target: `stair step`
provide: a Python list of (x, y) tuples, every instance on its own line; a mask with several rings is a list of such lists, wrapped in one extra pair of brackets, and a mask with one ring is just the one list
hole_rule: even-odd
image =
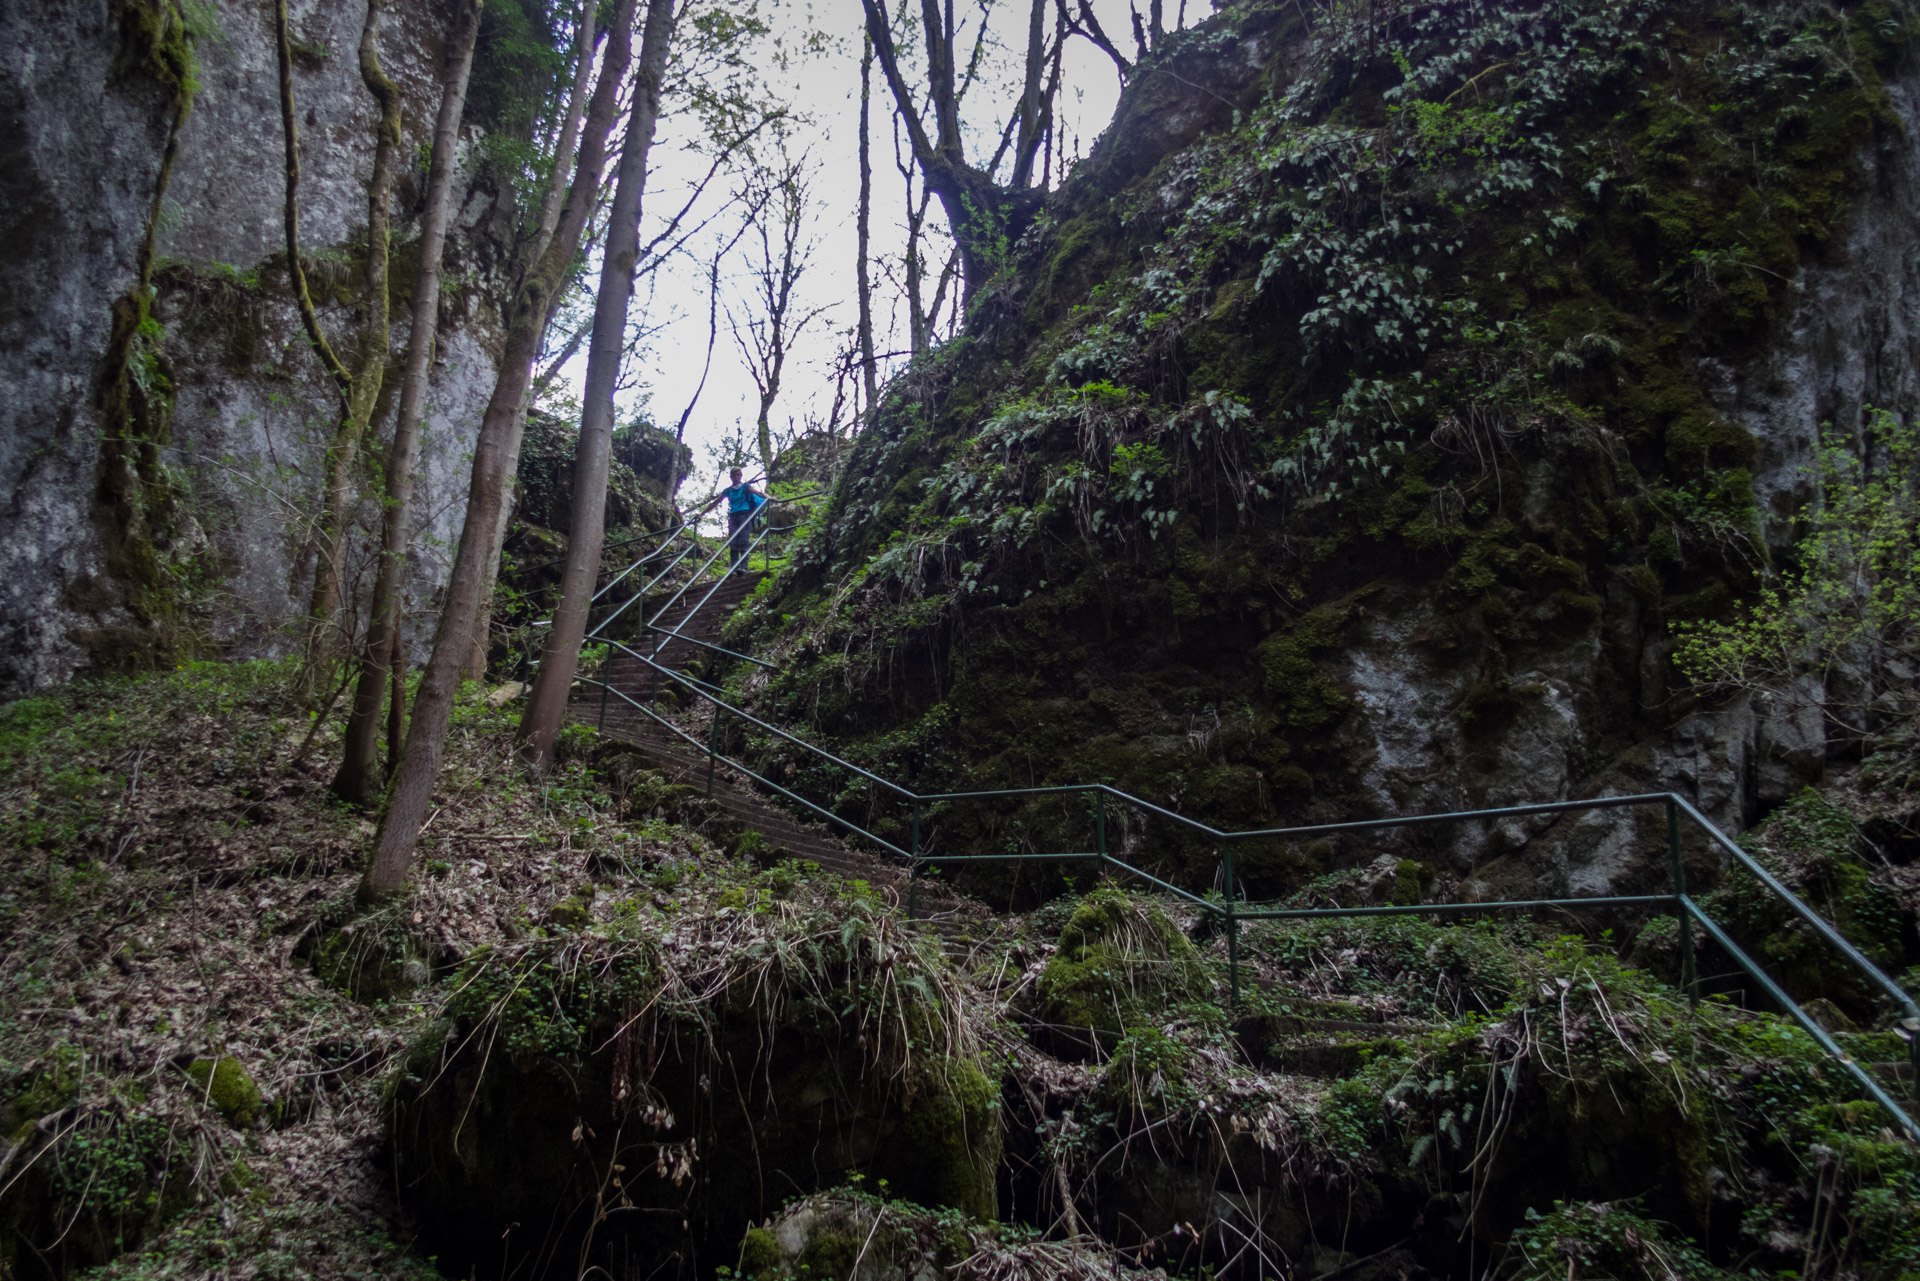
[[(811, 824), (754, 789), (727, 766), (715, 769), (712, 799), (721, 812), (761, 834), (771, 846), (851, 879), (864, 879), (903, 906), (912, 887), (907, 869), (890, 859), (847, 844), (827, 823)], [(654, 767), (675, 782), (705, 781), (710, 761), (700, 748), (672, 734), (632, 706), (610, 699), (603, 710), (599, 698), (588, 695), (572, 707), (577, 722), (603, 725), (606, 732), (638, 748)], [(701, 647), (686, 643), (690, 639), (716, 643), (722, 622), (759, 583), (764, 574), (742, 574), (706, 597), (706, 588), (695, 585), (656, 626), (679, 633), (653, 651), (636, 644), (632, 647), (669, 668), (696, 656)], [(970, 937), (988, 927), (977, 906), (939, 883), (922, 881), (916, 895), (923, 924), (939, 935), (943, 949), (958, 958), (971, 950)], [(632, 655), (617, 651), (606, 676), (610, 684), (637, 702), (644, 702), (654, 677), (651, 669)]]

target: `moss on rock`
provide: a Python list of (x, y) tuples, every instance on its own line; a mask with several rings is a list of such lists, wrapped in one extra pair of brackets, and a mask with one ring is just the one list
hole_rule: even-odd
[(1183, 1005), (1210, 1003), (1213, 988), (1192, 944), (1156, 906), (1104, 888), (1082, 899), (1069, 919), (1039, 980), (1040, 1013), (1048, 1022), (1066, 1028), (1118, 1037), (1137, 1023)]
[(188, 1066), (187, 1072), (203, 1099), (210, 1103), (234, 1128), (244, 1130), (256, 1129), (265, 1115), (265, 1101), (261, 1091), (238, 1059), (231, 1056), (222, 1056), (215, 1058), (197, 1058)]

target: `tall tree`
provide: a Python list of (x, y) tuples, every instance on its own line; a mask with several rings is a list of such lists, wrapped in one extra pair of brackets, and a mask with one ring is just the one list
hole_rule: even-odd
[(905, 185), (906, 239), (901, 258), (904, 291), (908, 308), (909, 350), (915, 358), (931, 350), (938, 318), (958, 262), (957, 250), (950, 253), (939, 275), (931, 305), (926, 302), (925, 289), (927, 266), (924, 247), (928, 236), (927, 220), (932, 198), (931, 192), (923, 186), (916, 188), (916, 166), (901, 153), (899, 136), (895, 130), (895, 164)]
[(877, 407), (878, 393), (870, 273), (870, 224), (872, 197), (872, 175), (870, 133), (871, 75), (873, 60), (871, 36), (863, 38), (860, 110), (858, 133), (859, 188), (856, 229), (857, 239), (856, 282), (858, 309), (857, 332), (867, 416), (871, 417)]
[(310, 604), (304, 682), (310, 699), (329, 678), (333, 666), (345, 535), (353, 492), (352, 473), (359, 445), (379, 398), (390, 348), (390, 296), (389, 285), (391, 188), (400, 141), (402, 95), (380, 65), (378, 47), (383, 0), (369, 0), (358, 52), (362, 81), (379, 106), (373, 164), (368, 187), (367, 259), (361, 309), (363, 316), (355, 368), (349, 373), (325, 337), (312, 304), (299, 254), (297, 210), (299, 159), (285, 0), (277, 0), (275, 12), (286, 163), (285, 218), (290, 277), (308, 337), (343, 398), (342, 411), (326, 452), (318, 546)]
[[(1031, 185), (1034, 159), (1048, 130), (1052, 104), (1050, 94), (1037, 88), (1053, 44), (1064, 37), (1064, 7), (1049, 38), (1042, 0), (1035, 0), (1024, 61), (1023, 97), (1008, 118), (1009, 131), (1019, 125), (1010, 182), (1002, 183), (994, 175), (1007, 150), (1006, 140), (983, 168), (968, 160), (961, 129), (961, 99), (973, 79), (974, 59), (964, 79), (958, 74), (955, 52), (956, 30), (953, 0), (921, 0), (921, 24), (927, 67), (924, 89), (917, 91), (907, 82), (883, 0), (862, 0), (867, 32), (927, 188), (940, 202), (959, 253), (964, 292), (967, 299), (994, 272), (1004, 248), (1019, 238), (1038, 211), (1044, 192)], [(931, 130), (919, 107), (924, 97), (932, 107)]]
[(516, 453), (525, 422), (523, 407), (553, 298), (564, 282), (600, 187), (619, 89), (631, 61), (635, 0), (618, 0), (586, 118), (575, 173), (554, 232), (541, 258), (522, 280), (509, 312), (499, 376), (476, 439), (466, 515), (431, 657), (420, 684), (405, 744), (360, 892), (363, 899), (376, 900), (399, 892), (405, 885), (411, 859), (438, 774), (449, 719), (464, 668), (471, 655), (482, 590), (491, 579), (491, 559), (502, 510), (509, 461)]
[[(593, 58), (599, 34), (596, 30), (597, 0), (583, 0), (576, 38), (575, 67), (562, 126), (557, 139), (546, 191), (532, 238), (521, 261), (529, 266), (540, 262), (556, 228), (568, 188), (568, 177), (580, 134), (593, 71)], [(464, 673), (468, 679), (481, 680), (485, 675), (494, 585), (511, 517), (511, 504), (503, 502), (481, 593), (481, 604), (473, 630), (474, 642)], [(518, 437), (506, 467), (509, 478), (518, 472)], [(543, 346), (553, 300), (549, 300), (549, 314), (541, 320), (540, 342)], [(523, 403), (519, 413), (524, 422), (527, 406)]]
[(604, 518), (616, 387), (627, 346), (627, 321), (639, 251), (638, 234), (650, 150), (659, 114), (662, 87), (674, 23), (674, 0), (649, 0), (641, 56), (603, 257), (585, 380), (583, 416), (576, 446), (571, 528), (558, 605), (547, 633), (540, 665), (517, 736), (523, 758), (538, 773), (548, 769), (573, 682), (604, 544)]
[(773, 463), (771, 412), (780, 392), (786, 363), (796, 340), (827, 307), (802, 305), (794, 293), (810, 262), (813, 246), (807, 235), (810, 205), (807, 156), (789, 157), (783, 140), (777, 165), (753, 181), (762, 189), (750, 199), (750, 234), (757, 242), (748, 266), (753, 296), (744, 318), (729, 314), (733, 333), (758, 393), (756, 437), (763, 472), (770, 476)]
[[(390, 659), (403, 652), (398, 643), (401, 591), (413, 521), (412, 498), (425, 391), (437, 330), (439, 288), (459, 133), (482, 8), (482, 0), (467, 0), (456, 7), (443, 74), (442, 92), (433, 138), (408, 349), (393, 437), (386, 455), (382, 545), (353, 706), (347, 723), (343, 758), (332, 789), (347, 801), (367, 805), (382, 789), (376, 761), (382, 699), (390, 683), (399, 691), (400, 668)], [(396, 730), (402, 716), (396, 695), (392, 718)]]
[[(717, 325), (719, 302), (719, 268), (725, 254), (745, 231), (744, 223), (733, 239), (726, 247), (717, 246), (709, 262), (709, 329), (701, 376), (676, 426), (675, 435), (676, 444), (684, 443), (685, 431), (707, 383), (717, 339)], [(667, 488), (668, 502), (674, 503), (676, 494), (684, 477), (681, 471), (680, 454), (676, 451), (670, 474), (670, 482)], [(679, 520), (677, 503), (674, 518)]]

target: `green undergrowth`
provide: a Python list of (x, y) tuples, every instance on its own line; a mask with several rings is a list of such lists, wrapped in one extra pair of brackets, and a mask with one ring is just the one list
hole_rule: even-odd
[[(1920, 1161), (1880, 1112), (1797, 1027), (1711, 999), (1695, 1006), (1665, 980), (1623, 965), (1605, 939), (1589, 944), (1524, 923), (1453, 925), (1401, 920), (1251, 927), (1242, 946), (1250, 992), (1226, 1041), (1217, 1027), (1170, 1017), (1132, 1025), (1101, 1073), (1096, 1091), (1117, 1145), (1146, 1124), (1202, 1161), (1211, 1127), (1264, 1135), (1270, 1153), (1290, 1152), (1293, 1170), (1323, 1172), (1381, 1215), (1440, 1196), (1461, 1209), (1477, 1249), (1538, 1265), (1539, 1249), (1559, 1241), (1597, 1266), (1632, 1233), (1712, 1268), (1797, 1268), (1808, 1251), (1867, 1276), (1893, 1278), (1920, 1264), (1920, 1243), (1902, 1217), (1920, 1188)], [(1114, 1148), (1104, 1139), (1083, 1148), (1095, 1174)], [(1254, 1084), (1273, 1072), (1291, 1084)], [(1292, 1249), (1276, 1223), (1274, 1245)]]
[[(917, 1052), (966, 1053), (974, 1045), (971, 1027), (951, 1007), (960, 1003), (927, 940), (911, 933), (875, 893), (804, 864), (786, 863), (760, 872), (741, 865), (692, 865), (588, 894), (584, 920), (539, 939), (477, 951), (453, 977), (445, 1017), (467, 1027), (482, 1027), (508, 1051), (575, 1057), (591, 1048), (586, 1029), (605, 1023), (626, 1003), (644, 1003), (668, 1018), (705, 1019), (717, 1011), (754, 1014), (774, 1022), (856, 1017), (859, 1028), (870, 1029), (875, 1060), (896, 1067)], [(673, 924), (685, 920), (707, 925), (696, 939), (673, 938)], [(670, 885), (671, 899), (654, 888)]]
[[(517, 709), (492, 707), (470, 687), (454, 712), (436, 804), (409, 893), (372, 915), (356, 910), (352, 894), (375, 826), (364, 812), (335, 802), (324, 786), (339, 753), (338, 721), (319, 723), (301, 706), (293, 663), (187, 663), (164, 671), (86, 680), (0, 707), (0, 1276), (69, 1277), (99, 1265), (124, 1278), (206, 1275), (426, 1275), (432, 1266), (384, 1192), (391, 1178), (364, 1141), (385, 1081), (451, 994), (450, 975), (491, 946), (579, 941), (606, 886), (626, 887), (619, 896), (726, 915), (725, 891), (790, 895), (809, 875), (793, 867), (701, 873), (730, 863), (710, 839), (662, 814), (686, 800), (626, 752), (587, 730), (572, 731), (553, 773), (529, 780), (511, 750)], [(989, 1088), (982, 1075), (946, 1091), (977, 1109)], [(584, 894), (589, 916), (568, 922), (563, 906)]]
[[(776, 1209), (780, 1190), (855, 1173), (884, 1179), (918, 1202), (992, 1219), (1000, 1138), (998, 1072), (980, 1042), (990, 1012), (926, 939), (870, 888), (788, 862), (759, 872), (739, 863), (688, 869), (673, 882), (672, 896), (631, 883), (592, 898), (576, 927), (477, 951), (450, 980), (441, 1022), (418, 1042), (390, 1086), (387, 1109), (401, 1176), (424, 1180), (413, 1205), (450, 1258), (465, 1267), (470, 1233), (486, 1222), (524, 1219), (556, 1203), (675, 1210), (675, 1220), (636, 1216), (577, 1244), (581, 1251), (658, 1250), (692, 1230), (694, 1251), (742, 1232), (751, 1216)], [(466, 1128), (459, 1119), (472, 1108), (513, 1118), (489, 1129)], [(595, 1169), (654, 1171), (597, 1186)]]
[[(1759, 864), (1815, 909), (1874, 964), (1889, 974), (1901, 974), (1916, 960), (1908, 939), (1912, 910), (1901, 869), (1872, 854), (1872, 846), (1848, 811), (1811, 788), (1802, 791), (1741, 839)], [(1705, 905), (1797, 999), (1821, 998), (1835, 1004), (1851, 1018), (1870, 1023), (1881, 1014), (1886, 998), (1778, 897), (1750, 873), (1738, 868), (1729, 871), (1722, 886), (1706, 897)]]
[(1110, 890), (1098, 890), (1080, 900), (1059, 937), (1057, 949), (1038, 980), (1042, 1017), (1066, 1029), (1118, 1036), (1150, 1015), (1178, 1007), (1209, 1007), (1213, 998), (1212, 984), (1192, 945), (1158, 907)]

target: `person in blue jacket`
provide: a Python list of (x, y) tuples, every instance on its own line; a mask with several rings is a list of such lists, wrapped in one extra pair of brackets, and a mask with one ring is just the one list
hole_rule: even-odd
[(728, 504), (729, 556), (730, 565), (735, 564), (745, 552), (747, 541), (745, 532), (767, 500), (766, 496), (758, 492), (742, 480), (742, 468), (735, 467), (730, 470), (731, 484), (721, 492)]

